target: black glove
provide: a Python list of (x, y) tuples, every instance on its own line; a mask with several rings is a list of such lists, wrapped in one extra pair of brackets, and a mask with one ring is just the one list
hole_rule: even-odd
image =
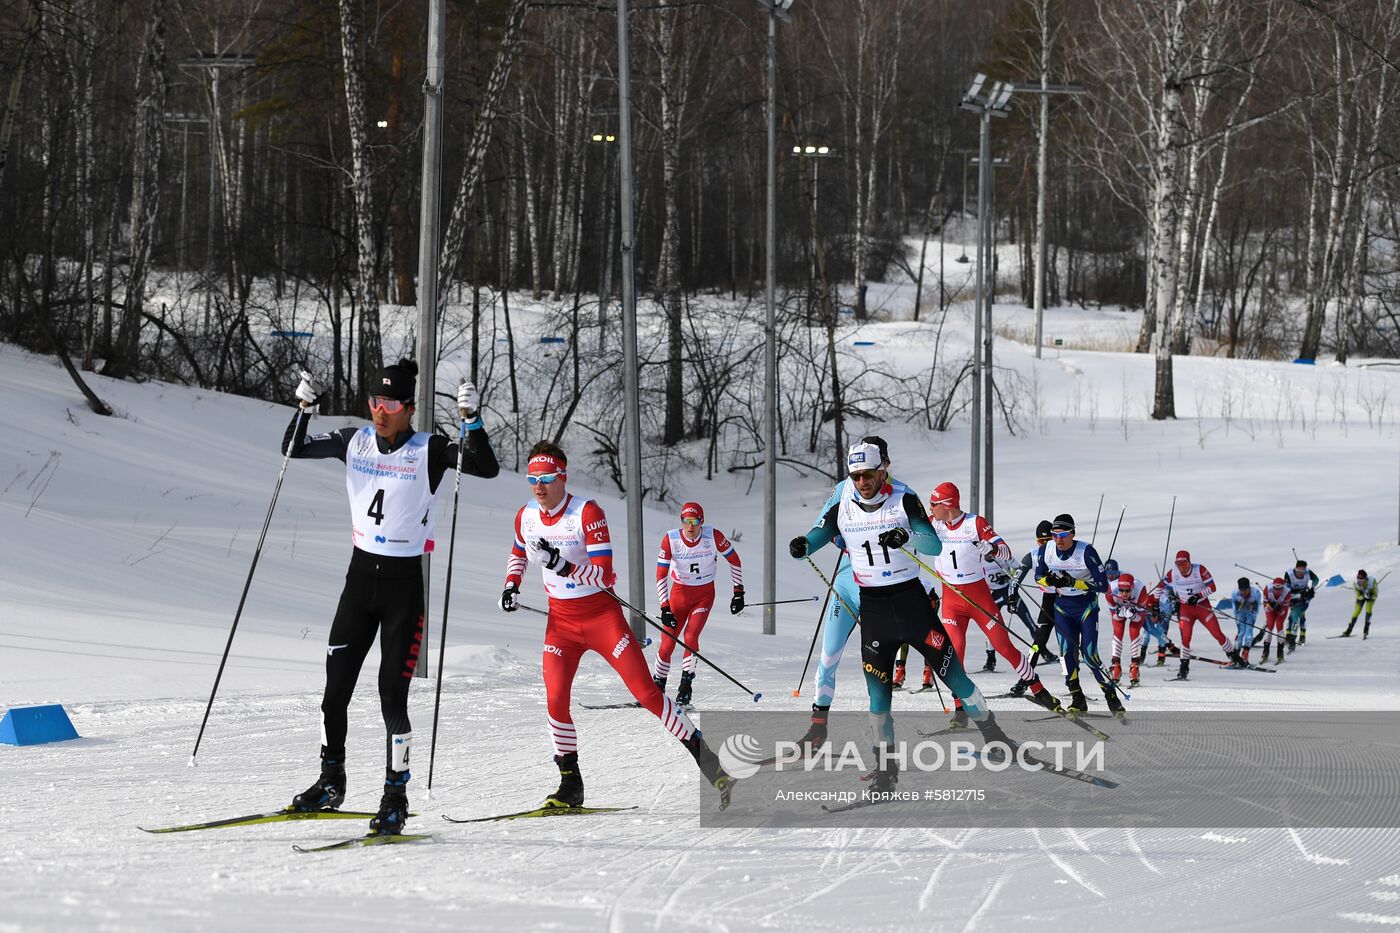
[(1186, 602), (1188, 605), (1195, 606), (1200, 604), (1203, 600), (1202, 594), (1194, 593), (1187, 598)]
[(1311, 601), (1315, 596), (1315, 588), (1309, 586), (1303, 593), (1303, 599)]
[(506, 587), (503, 591), (499, 601), (500, 608), (506, 612), (513, 612), (518, 610), (519, 606), (518, 596), (520, 591), (517, 584), (512, 583)]
[(660, 610), (660, 614), (662, 625), (668, 629), (673, 631), (678, 627), (678, 622), (669, 605), (663, 605)]
[(1014, 613), (1019, 612), (1020, 604), (1020, 595), (1018, 590), (1013, 588), (1006, 598), (1006, 607), (1009, 612)]
[(536, 548), (545, 555), (544, 565), (548, 569), (561, 576), (569, 576), (574, 568), (570, 562), (563, 558), (560, 549), (552, 545), (545, 539), (541, 538), (536, 541)]
[(1059, 570), (1055, 570), (1047, 574), (1046, 579), (1047, 583), (1054, 587), (1068, 587), (1073, 585), (1073, 578), (1067, 571)]
[(909, 542), (910, 538), (908, 531), (901, 527), (897, 527), (881, 533), (877, 539), (878, 543), (883, 547), (889, 549), (899, 549)]
[(792, 539), (789, 544), (789, 550), (792, 557), (796, 559), (800, 559), (808, 555), (808, 542), (805, 536), (800, 536)]
[(744, 589), (741, 585), (734, 588), (730, 606), (731, 613), (736, 615), (742, 611), (745, 607)]

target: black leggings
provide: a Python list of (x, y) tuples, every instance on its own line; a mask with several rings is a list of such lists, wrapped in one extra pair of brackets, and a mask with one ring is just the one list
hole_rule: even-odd
[(407, 704), (408, 692), (419, 656), (423, 632), (423, 582), (421, 558), (383, 558), (357, 549), (353, 556), (328, 639), (325, 690), (322, 703), (324, 755), (344, 760), (347, 729), (347, 711), (359, 673), (378, 631), (381, 649), (378, 686), (386, 734), (386, 767), (393, 767), (393, 738), (411, 735)]
[(1046, 592), (1041, 595), (1041, 603), (1034, 634), (1034, 645), (1039, 646), (1039, 650), (1033, 652), (1030, 663), (1033, 667), (1041, 654), (1048, 653), (1049, 639), (1055, 628), (1054, 615), (1054, 609), (1056, 593)]
[(936, 674), (947, 684), (955, 697), (970, 706), (974, 718), (981, 718), (985, 703), (957, 658), (945, 629), (934, 613), (930, 600), (918, 580), (886, 587), (862, 588), (860, 592), (861, 651), (872, 713), (889, 713), (892, 693), (892, 671), (896, 653), (902, 644), (907, 644), (923, 655)]

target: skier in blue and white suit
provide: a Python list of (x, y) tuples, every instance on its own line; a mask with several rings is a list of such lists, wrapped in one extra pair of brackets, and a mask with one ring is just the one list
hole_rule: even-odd
[[(859, 588), (855, 581), (844, 539), (838, 535), (833, 542), (842, 552), (833, 581), (835, 592), (823, 621), (821, 653), (815, 675), (816, 695), (812, 710), (812, 721), (808, 731), (800, 741), (817, 748), (826, 742), (829, 713), (835, 694), (836, 675), (845, 647), (859, 619), (846, 607), (859, 608)], [(836, 484), (831, 495), (820, 509), (823, 516), (846, 495), (851, 495), (851, 480), (845, 478)], [(866, 436), (860, 442), (875, 445), (880, 452), (881, 468), (888, 469), (889, 464), (887, 443), (879, 436)]]
[(1104, 692), (1107, 705), (1115, 714), (1124, 711), (1115, 686), (1103, 670), (1098, 651), (1098, 594), (1107, 591), (1108, 581), (1101, 560), (1092, 545), (1074, 540), (1075, 524), (1070, 514), (1060, 514), (1052, 521), (1052, 540), (1038, 550), (1035, 574), (1037, 582), (1055, 590), (1054, 621), (1061, 648), (1061, 663), (1071, 700), (1067, 707), (1073, 711), (1087, 711), (1087, 702), (1080, 687), (1079, 670), (1080, 654), (1084, 656)]

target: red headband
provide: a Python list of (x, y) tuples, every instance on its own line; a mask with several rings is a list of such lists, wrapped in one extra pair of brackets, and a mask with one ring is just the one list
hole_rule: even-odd
[(566, 464), (547, 454), (539, 454), (529, 459), (526, 472), (531, 475), (537, 475), (555, 473), (562, 474), (566, 473)]

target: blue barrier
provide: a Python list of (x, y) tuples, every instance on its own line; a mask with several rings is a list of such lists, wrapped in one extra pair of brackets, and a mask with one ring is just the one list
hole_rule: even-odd
[(853, 345), (858, 347), (869, 346), (875, 346), (877, 342), (873, 341), (867, 341), (857, 340), (853, 341)]
[(299, 331), (274, 330), (269, 333), (274, 337), (297, 338), (312, 338), (313, 332)]
[(1294, 364), (1303, 365), (1315, 365), (1315, 360), (1311, 358), (1296, 358), (1293, 362)]
[(567, 338), (555, 336), (542, 336), (538, 339), (540, 344), (567, 344)]
[(62, 705), (53, 704), (48, 705), (10, 708), (0, 720), (0, 743), (23, 746), (80, 738)]

